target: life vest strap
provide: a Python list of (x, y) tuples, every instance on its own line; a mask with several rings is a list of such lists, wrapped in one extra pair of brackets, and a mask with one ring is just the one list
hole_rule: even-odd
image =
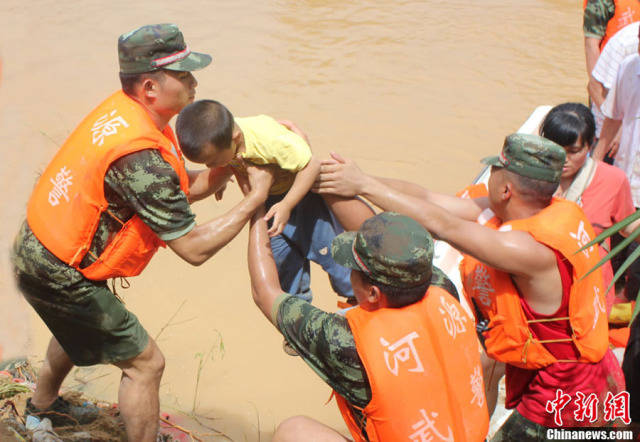
[(116, 288), (116, 280), (120, 280), (120, 288), (125, 289), (126, 289), (130, 288), (130, 284), (128, 280), (124, 277), (120, 277), (116, 278), (115, 277), (111, 279), (111, 290), (115, 297), (123, 304), (125, 304), (124, 300), (118, 294)]
[(109, 215), (121, 224), (121, 226), (124, 226), (125, 223), (120, 219), (111, 211), (107, 208), (106, 211)]
[(523, 364), (527, 364), (527, 353), (528, 347), (531, 342), (533, 342), (533, 337), (531, 331), (527, 328), (528, 334), (527, 339), (523, 346), (522, 355), (521, 359)]
[(84, 253), (82, 253), (86, 250), (88, 250), (88, 246), (85, 245), (85, 246), (79, 248), (74, 255), (70, 262), (66, 263), (69, 265), (73, 267), (72, 263), (75, 262), (79, 255), (84, 256)]
[(574, 341), (570, 338), (563, 338), (561, 339), (557, 339), (541, 340), (537, 340), (537, 342), (542, 343), (551, 343), (566, 342), (570, 342)]
[(550, 318), (538, 319), (528, 320), (525, 322), (530, 323), (535, 323), (550, 322), (557, 321), (570, 320), (570, 317), (565, 317)]

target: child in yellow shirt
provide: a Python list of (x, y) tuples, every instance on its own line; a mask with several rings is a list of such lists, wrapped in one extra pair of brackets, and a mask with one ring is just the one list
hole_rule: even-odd
[[(310, 261), (318, 263), (328, 273), (333, 289), (339, 294), (348, 298), (354, 297), (350, 282), (350, 270), (335, 263), (331, 257), (330, 250), (332, 239), (344, 230), (321, 196), (309, 192), (319, 172), (321, 162), (314, 157), (308, 144), (299, 130), (289, 122), (284, 122), (287, 126), (266, 115), (235, 119), (225, 106), (215, 100), (200, 100), (189, 105), (181, 112), (176, 123), (176, 132), (184, 155), (193, 162), (205, 163), (208, 167), (227, 167), (226, 178), (230, 178), (233, 173), (244, 173), (245, 164), (264, 165), (275, 165), (274, 180), (266, 200), (267, 221), (271, 220), (269, 234), (282, 290), (311, 302), (312, 296), (310, 285)], [(340, 219), (353, 229), (374, 213), (362, 201), (355, 200), (346, 207), (342, 202)], [(221, 199), (221, 192), (215, 195)]]

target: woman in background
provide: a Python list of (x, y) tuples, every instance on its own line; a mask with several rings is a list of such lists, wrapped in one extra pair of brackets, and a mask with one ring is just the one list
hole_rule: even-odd
[[(589, 108), (579, 103), (564, 103), (553, 108), (547, 115), (540, 128), (540, 135), (555, 142), (566, 150), (566, 160), (561, 177), (561, 181), (555, 196), (561, 197), (575, 202), (580, 205), (593, 226), (597, 234), (635, 212), (627, 177), (621, 169), (600, 161), (593, 160), (589, 155), (594, 140), (595, 124), (593, 116)], [(603, 266), (604, 283), (607, 288), (614, 276), (610, 262)], [(607, 315), (610, 311), (615, 297), (615, 290), (611, 289), (607, 294)], [(605, 256), (609, 247), (608, 239), (600, 248), (601, 256)], [(635, 222), (620, 232), (625, 236), (631, 233), (636, 223)]]

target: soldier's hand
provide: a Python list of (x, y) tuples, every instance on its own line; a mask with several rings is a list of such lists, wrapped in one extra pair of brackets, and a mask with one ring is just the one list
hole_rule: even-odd
[(322, 161), (320, 173), (314, 185), (312, 190), (317, 193), (324, 194), (333, 194), (346, 197), (352, 197), (361, 193), (365, 175), (353, 160), (343, 158), (338, 154), (332, 151), (330, 159)]
[(239, 173), (234, 170), (234, 174), (239, 187), (242, 193), (246, 196), (251, 190), (251, 185), (250, 185), (248, 176), (245, 175), (241, 173)]
[(275, 168), (274, 166), (262, 166), (248, 165), (247, 167), (248, 179), (251, 191), (257, 190), (262, 191), (270, 188), (274, 180)]

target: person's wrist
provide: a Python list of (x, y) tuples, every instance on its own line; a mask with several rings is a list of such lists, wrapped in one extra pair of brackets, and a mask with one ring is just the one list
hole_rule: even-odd
[(374, 189), (378, 181), (371, 176), (367, 175), (363, 173), (360, 179), (356, 180), (356, 194), (364, 196)]
[(290, 212), (292, 209), (292, 205), (290, 201), (286, 201), (288, 200), (285, 198), (279, 204), (279, 209), (282, 211)]
[(252, 189), (245, 197), (251, 207), (254, 209), (264, 202), (264, 200), (261, 195), (259, 191), (256, 189)]

